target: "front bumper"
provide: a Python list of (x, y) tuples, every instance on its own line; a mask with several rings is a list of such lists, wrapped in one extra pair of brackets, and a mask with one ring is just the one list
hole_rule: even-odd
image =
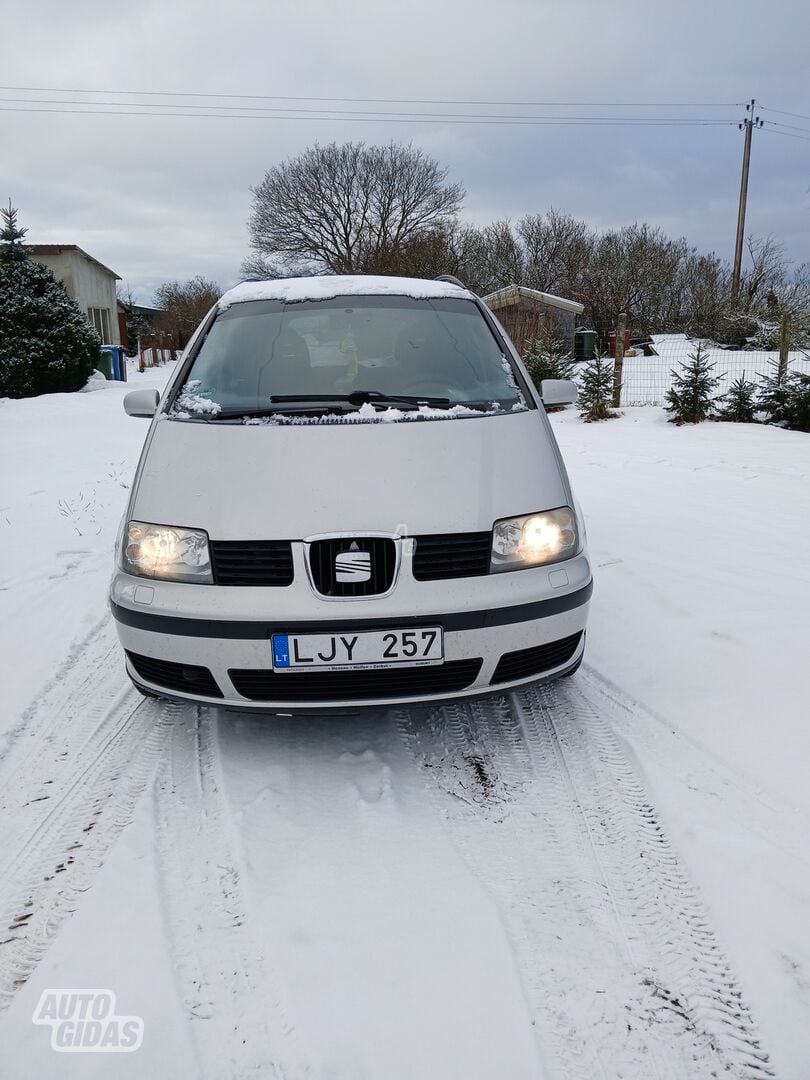
[[(383, 706), (466, 698), (503, 691), (544, 678), (554, 678), (574, 668), (581, 658), (592, 584), (588, 559), (583, 554), (563, 564), (484, 577), (419, 583), (403, 575), (394, 594), (384, 598), (338, 602), (315, 598), (306, 584), (284, 588), (232, 588), (148, 581), (117, 572), (111, 585), (111, 606), (121, 643), (128, 654), (127, 665), (132, 680), (152, 693), (234, 708), (284, 712), (331, 707)], [(309, 699), (298, 682), (291, 701), (288, 681), (308, 679), (312, 673), (291, 672), (272, 677), (271, 638), (274, 633), (340, 633), (376, 629), (397, 629), (432, 625), (444, 627), (445, 672), (423, 679), (418, 673), (441, 673), (441, 667), (399, 669), (402, 677), (376, 689), (366, 680), (337, 680), (341, 686), (317, 686)], [(160, 674), (164, 663), (209, 671), (214, 684), (202, 680), (187, 693), (184, 682)], [(456, 670), (459, 682), (449, 691), (442, 684)]]

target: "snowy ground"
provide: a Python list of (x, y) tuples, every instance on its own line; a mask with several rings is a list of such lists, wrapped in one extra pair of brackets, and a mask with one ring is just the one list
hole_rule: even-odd
[[(88, 394), (0, 403), (0, 453), (5, 464), (0, 504), (0, 649), (4, 707), (0, 721), (0, 1007), (0, 1075), (12, 1077), (311, 1077), (353, 1080), (588, 1078), (807, 1077), (810, 1072), (810, 942), (808, 938), (810, 801), (805, 776), (810, 750), (805, 661), (809, 599), (810, 437), (762, 427), (715, 425), (676, 429), (654, 408), (627, 410), (622, 419), (588, 427), (569, 410), (553, 421), (587, 518), (597, 578), (586, 666), (565, 685), (472, 706), (282, 721), (143, 702), (126, 685), (104, 598), (111, 546), (146, 424), (123, 415), (124, 386)], [(144, 1046), (132, 1055), (56, 1054), (31, 1016), (43, 988), (110, 987), (121, 1011), (145, 1018)], [(168, 369), (156, 369), (130, 384), (160, 386)]]

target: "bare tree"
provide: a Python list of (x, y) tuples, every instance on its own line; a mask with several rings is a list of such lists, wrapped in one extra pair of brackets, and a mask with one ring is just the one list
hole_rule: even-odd
[(516, 230), (517, 237), (522, 249), (526, 284), (541, 291), (564, 295), (573, 295), (581, 285), (582, 272), (589, 262), (593, 245), (593, 234), (585, 222), (552, 208), (544, 215), (527, 215), (519, 221)]
[(156, 329), (171, 335), (176, 347), (183, 348), (196, 327), (221, 295), (221, 290), (217, 284), (200, 276), (182, 283), (177, 281), (166, 282), (155, 290), (155, 302), (163, 311), (156, 321)]
[(788, 276), (788, 263), (783, 245), (771, 235), (763, 238), (749, 237), (747, 241), (747, 249), (750, 261), (742, 276), (740, 292), (740, 310), (746, 314), (757, 314), (767, 305), (767, 298), (770, 293), (778, 294), (785, 284)]
[(459, 209), (465, 192), (459, 183), (447, 183), (447, 171), (421, 150), (402, 145), (367, 146), (357, 142), (313, 147), (269, 170), (259, 186), (253, 189), (254, 200), (248, 226), (253, 255), (299, 270), (308, 266), (335, 273), (361, 272), (369, 266), (382, 269), (386, 256), (394, 260), (410, 244), (429, 233), (450, 225)]

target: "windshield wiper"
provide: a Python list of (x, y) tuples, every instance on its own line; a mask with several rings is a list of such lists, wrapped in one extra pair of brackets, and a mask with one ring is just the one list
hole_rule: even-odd
[(426, 405), (433, 407), (446, 407), (450, 405), (450, 399), (428, 395), (412, 395), (388, 394), (373, 390), (355, 390), (348, 394), (342, 395), (316, 394), (308, 395), (272, 395), (270, 401), (276, 403), (315, 402), (346, 402), (352, 405), (361, 405), (366, 403), (379, 404), (404, 404), (412, 406)]
[[(309, 406), (305, 406), (301, 408), (287, 408), (282, 405), (272, 405), (268, 406), (258, 406), (254, 408), (247, 408), (221, 409), (217, 414), (206, 417), (209, 422), (257, 417), (258, 418), (294, 412), (304, 414), (323, 414), (329, 412), (345, 412), (342, 408), (320, 408)], [(301, 402), (308, 400), (296, 397), (290, 401)], [(313, 401), (323, 401), (323, 398), (313, 398)]]

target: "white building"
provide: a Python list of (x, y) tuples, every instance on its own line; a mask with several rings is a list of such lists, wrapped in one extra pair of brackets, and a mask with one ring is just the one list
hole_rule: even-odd
[(98, 332), (103, 344), (121, 345), (116, 292), (116, 283), (121, 277), (74, 244), (41, 244), (25, 246), (32, 259), (50, 269)]

